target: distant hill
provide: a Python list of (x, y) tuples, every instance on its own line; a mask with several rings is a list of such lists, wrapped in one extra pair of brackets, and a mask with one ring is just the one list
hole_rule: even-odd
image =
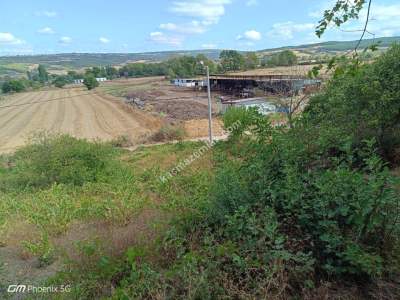
[[(8, 75), (9, 76), (17, 76), (23, 74), (30, 68), (34, 67), (38, 64), (43, 64), (47, 66), (52, 73), (64, 73), (68, 70), (85, 68), (93, 66), (120, 65), (132, 62), (142, 61), (151, 62), (163, 61), (176, 56), (189, 55), (193, 56), (199, 54), (203, 54), (212, 59), (218, 59), (221, 50), (216, 49), (209, 50), (170, 51), (139, 53), (75, 53), (55, 54), (8, 56), (0, 56), (0, 76)], [(260, 57), (274, 52), (289, 49), (297, 52), (298, 56), (306, 60), (310, 59), (321, 54), (331, 54), (350, 50), (355, 48), (357, 41), (332, 41), (320, 43), (274, 48), (257, 51)], [(362, 41), (361, 48), (367, 47), (374, 42), (380, 42), (379, 46), (384, 48), (395, 42), (400, 42), (400, 37), (390, 37), (386, 38), (367, 39)]]
[(129, 62), (140, 61), (146, 61), (153, 62), (166, 60), (173, 57), (184, 55), (189, 55), (194, 56), (201, 53), (206, 55), (210, 58), (215, 59), (219, 57), (220, 50), (194, 50), (192, 51), (169, 51), (159, 52), (137, 53), (76, 53), (54, 54), (49, 54), (26, 56), (28, 55), (14, 56), (0, 56), (0, 65), (20, 63), (21, 64), (42, 64), (56, 66), (61, 66), (74, 69), (93, 66), (118, 65)]
[[(314, 50), (320, 52), (338, 52), (351, 50), (355, 48), (359, 40), (355, 40), (353, 41), (331, 41), (319, 43), (294, 46), (288, 46), (284, 47), (267, 49), (258, 51), (259, 52), (265, 52), (287, 50)], [(371, 39), (367, 39), (363, 40), (360, 44), (361, 49), (365, 48), (375, 43), (379, 43), (379, 47), (388, 47), (392, 44), (396, 42), (400, 42), (400, 36), (396, 37), (386, 37)]]

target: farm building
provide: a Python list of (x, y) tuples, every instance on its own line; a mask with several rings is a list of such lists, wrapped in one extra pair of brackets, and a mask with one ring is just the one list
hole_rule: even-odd
[(207, 86), (207, 82), (205, 80), (193, 79), (176, 79), (172, 81), (175, 86), (184, 87), (202, 87)]
[(210, 75), (211, 85), (211, 89), (217, 91), (221, 91), (238, 96), (242, 98), (250, 97), (254, 97), (254, 89), (257, 88), (262, 90), (266, 93), (285, 95), (294, 92), (298, 92), (302, 90), (318, 89), (321, 85), (321, 80), (314, 79), (310, 79), (304, 76), (288, 75), (225, 75)]

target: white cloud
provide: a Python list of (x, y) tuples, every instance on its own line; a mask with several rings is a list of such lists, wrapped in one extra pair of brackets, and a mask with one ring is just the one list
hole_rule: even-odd
[(231, 3), (231, 0), (181, 0), (179, 1), (173, 1), (171, 6), (170, 11), (180, 16), (193, 18), (193, 20), (189, 22), (177, 24), (175, 23), (166, 23), (160, 24), (159, 28), (162, 32), (154, 32), (158, 34), (150, 39), (155, 39), (159, 42), (168, 43), (172, 45), (175, 44), (179, 44), (183, 41), (183, 37), (169, 36), (163, 31), (173, 32), (179, 35), (184, 36), (189, 35), (202, 34), (206, 32), (209, 26), (213, 25), (218, 23), (220, 18), (225, 14), (225, 6)]
[(55, 33), (53, 29), (49, 27), (45, 27), (40, 29), (39, 28), (38, 33), (45, 34), (53, 34)]
[(258, 0), (249, 0), (246, 2), (246, 6), (257, 6), (259, 4)]
[(54, 11), (43, 10), (45, 11), (38, 11), (34, 14), (36, 14), (36, 16), (43, 16), (51, 18), (57, 17), (58, 13)]
[(225, 5), (230, 4), (231, 0), (189, 0), (187, 1), (174, 1), (170, 9), (170, 10), (180, 15), (198, 18), (202, 20), (203, 25), (209, 25), (218, 23), (219, 19), (225, 14)]
[[(388, 5), (382, 5), (373, 3), (371, 9), (371, 14), (370, 21), (368, 25), (368, 31), (369, 31), (378, 36), (392, 36), (400, 34), (400, 4)], [(364, 22), (366, 18), (366, 9), (361, 12), (360, 18), (358, 22), (358, 29), (361, 29)]]
[(206, 27), (199, 22), (197, 21), (191, 21), (193, 22), (183, 24), (179, 24), (171, 23), (160, 24), (160, 29), (166, 30), (168, 31), (172, 31), (184, 34), (201, 34), (205, 32), (206, 31)]
[(272, 29), (268, 33), (269, 36), (275, 38), (280, 38), (285, 40), (289, 40), (294, 38), (294, 34), (314, 30), (315, 26), (315, 24), (311, 23), (296, 23), (289, 21), (288, 22), (278, 23), (273, 24)]
[(61, 44), (70, 44), (72, 42), (72, 38), (67, 36), (63, 36), (65, 37), (61, 37), (59, 41)]
[(202, 44), (202, 45), (201, 47), (205, 49), (216, 49), (217, 47), (217, 45), (213, 43), (205, 43), (207, 44)]
[(17, 38), (12, 34), (7, 32), (0, 32), (0, 44), (5, 45), (19, 45), (24, 43), (23, 41)]
[(110, 42), (110, 40), (109, 39), (104, 37), (100, 37), (99, 40), (101, 43), (106, 44)]
[(160, 28), (163, 29), (173, 31), (177, 30), (179, 27), (179, 26), (173, 23), (163, 23), (165, 24), (160, 24)]
[(242, 35), (237, 36), (237, 40), (242, 40), (253, 41), (258, 41), (262, 39), (262, 37), (261, 33), (255, 30), (248, 30)]
[(182, 37), (170, 36), (164, 34), (164, 33), (157, 31), (158, 32), (154, 32), (150, 33), (150, 35), (149, 40), (156, 43), (163, 44), (167, 44), (173, 46), (181, 46), (183, 41), (183, 39)]

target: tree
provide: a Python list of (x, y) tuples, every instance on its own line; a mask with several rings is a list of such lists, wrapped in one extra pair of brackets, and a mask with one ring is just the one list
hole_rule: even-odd
[(249, 70), (255, 69), (257, 68), (259, 64), (259, 60), (257, 54), (254, 52), (247, 52), (245, 56), (245, 69), (251, 69)]
[[(204, 66), (208, 66), (211, 74), (216, 72), (217, 68), (213, 60), (209, 59), (208, 57), (203, 54), (200, 54), (196, 56), (196, 68), (195, 73), (196, 75), (203, 74), (204, 74)], [(204, 65), (201, 64), (202, 61)]]
[(350, 64), (345, 68), (334, 74), (322, 93), (310, 99), (310, 102), (305, 111), (316, 127), (334, 128), (336, 133), (332, 134), (331, 140), (338, 138), (337, 136), (350, 136), (353, 145), (358, 146), (365, 140), (375, 140), (380, 153), (389, 160), (399, 159), (396, 155), (400, 145), (400, 79), (398, 71), (400, 67), (400, 45), (394, 45), (374, 62), (370, 64), (366, 63), (355, 68)]
[[(296, 81), (290, 81), (286, 82), (282, 82), (279, 84), (274, 86), (274, 91), (278, 96), (278, 100), (279, 105), (282, 109), (282, 112), (286, 114), (289, 128), (293, 127), (294, 117), (302, 111), (305, 107), (313, 93), (318, 90), (317, 86), (311, 86), (307, 88), (299, 88)], [(307, 73), (300, 67), (292, 66), (289, 74), (298, 76), (300, 78), (307, 78)]]
[(72, 80), (77, 79), (81, 79), (83, 75), (78, 73), (75, 71), (68, 71), (67, 75), (68, 73), (68, 75)]
[(56, 87), (61, 88), (65, 86), (69, 81), (67, 77), (68, 76), (64, 76), (60, 75), (62, 76), (58, 76), (54, 79), (53, 83)]
[(298, 61), (297, 58), (296, 54), (292, 51), (288, 50), (285, 50), (274, 54), (269, 57), (265, 58), (266, 62), (266, 65), (273, 67), (274, 66), (289, 66), (296, 65)]
[(245, 60), (242, 54), (241, 55), (238, 51), (232, 50), (223, 50), (220, 55), (221, 65), (224, 72), (235, 71), (241, 70), (243, 69), (245, 64)]
[(106, 76), (109, 79), (113, 79), (117, 77), (119, 73), (118, 74), (118, 70), (114, 67), (110, 66), (106, 66), (105, 70)]
[(83, 84), (86, 86), (88, 90), (91, 90), (99, 86), (99, 82), (96, 79), (93, 74), (87, 74), (84, 78)]
[(41, 63), (38, 67), (38, 78), (41, 83), (44, 83), (48, 81), (48, 73), (46, 69), (43, 64), (42, 66)]
[(2, 86), (2, 92), (4, 93), (17, 92), (21, 92), (27, 89), (26, 88), (26, 87), (23, 80), (13, 79), (11, 80), (5, 81)]

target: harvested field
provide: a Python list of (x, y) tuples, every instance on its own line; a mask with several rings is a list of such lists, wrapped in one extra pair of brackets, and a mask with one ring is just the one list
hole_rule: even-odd
[(56, 133), (66, 133), (79, 138), (96, 139), (108, 141), (122, 135), (129, 137), (132, 141), (156, 131), (161, 125), (161, 121), (157, 118), (126, 105), (120, 101), (91, 92), (81, 88), (69, 88), (56, 90), (22, 93), (7, 97), (0, 105), (0, 152), (9, 152), (24, 144), (29, 136), (38, 131), (46, 131)]

